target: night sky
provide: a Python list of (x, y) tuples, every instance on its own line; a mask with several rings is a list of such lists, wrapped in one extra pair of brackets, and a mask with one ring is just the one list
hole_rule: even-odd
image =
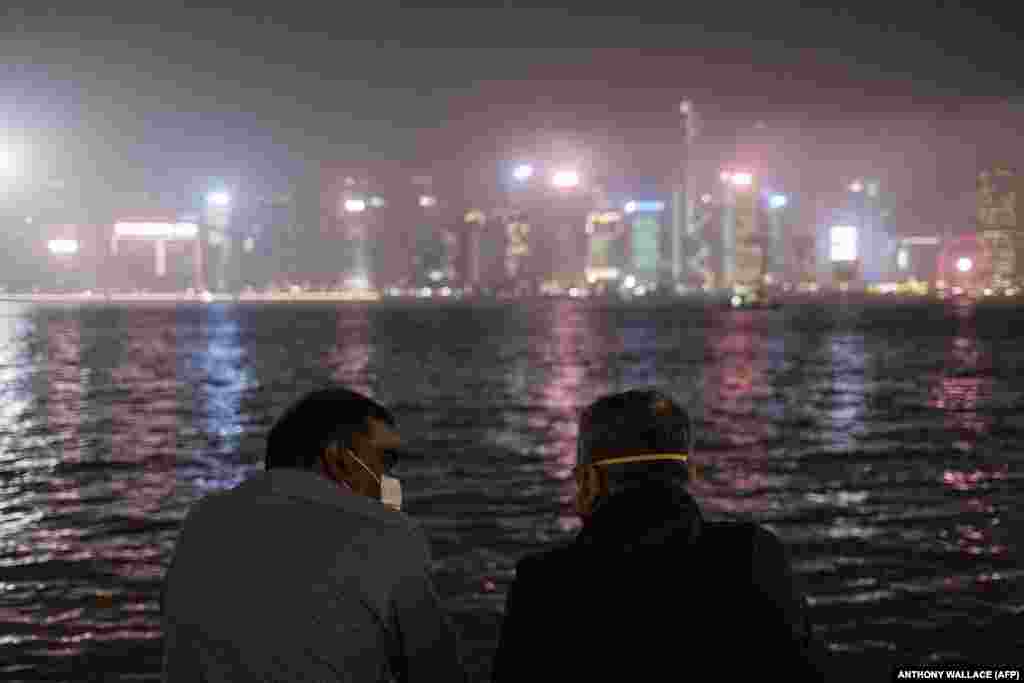
[(5, 75), (0, 84), (0, 116), (5, 136), (27, 140), (35, 151), (32, 173), (66, 175), (98, 187), (129, 189), (186, 184), (200, 174), (236, 178), (250, 188), (280, 186), (320, 159), (388, 158), (442, 164), (470, 178), (497, 177), (498, 161), (528, 147), (537, 129), (549, 138), (574, 134), (597, 170), (615, 176), (658, 179), (675, 163), (679, 99), (690, 97), (706, 119), (697, 155), (708, 184), (719, 164), (762, 149), (777, 187), (806, 195), (863, 174), (880, 177), (909, 223), (968, 222), (977, 168), (991, 161), (1019, 162), (1024, 156), (1024, 77), (1013, 19), (945, 3), (857, 3), (858, 10), (802, 9), (792, 4), (746, 2), (581, 4), (574, 9), (423, 9), (384, 3), (250, 2), (235, 10), (188, 8), (168, 2), (106, 3), (69, 3), (68, 10), (8, 9), (0, 34)]

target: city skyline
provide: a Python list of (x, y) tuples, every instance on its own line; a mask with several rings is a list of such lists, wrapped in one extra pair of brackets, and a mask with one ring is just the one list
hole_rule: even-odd
[(693, 98), (705, 116), (696, 154), (709, 171), (743, 154), (736, 134), (762, 121), (779, 146), (789, 192), (813, 193), (816, 178), (877, 175), (924, 225), (952, 215), (971, 215), (971, 185), (978, 168), (1022, 158), (1022, 84), (1006, 55), (1013, 39), (1006, 23), (972, 10), (866, 6), (835, 13), (776, 4), (733, 12), (710, 8), (675, 10), (640, 5), (595, 16), (595, 11), (409, 9), (384, 4), (356, 12), (252, 3), (243, 10), (189, 10), (90, 5), (91, 18), (80, 8), (10, 9), (2, 37), (11, 76), (0, 90), (6, 135), (28, 134), (46, 167), (102, 190), (183, 185), (196, 175), (245, 175), (274, 189), (306, 175), (318, 162), (378, 158), (446, 161), (467, 178), (492, 177), (515, 136), (547, 130), (575, 130), (588, 137), (607, 166), (658, 177), (674, 166), (678, 99)]

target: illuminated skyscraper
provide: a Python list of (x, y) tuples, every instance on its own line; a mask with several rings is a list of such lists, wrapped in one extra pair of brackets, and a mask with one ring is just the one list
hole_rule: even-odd
[(504, 215), (503, 220), (506, 234), (505, 265), (505, 274), (509, 281), (515, 281), (523, 276), (528, 270), (525, 266), (530, 260), (531, 227), (524, 214), (516, 212)]
[(859, 288), (880, 282), (890, 275), (893, 243), (889, 235), (888, 219), (889, 213), (878, 181), (856, 179), (840, 190), (818, 197), (817, 213), (819, 268), (822, 282), (838, 286)]
[(594, 211), (589, 214), (585, 232), (587, 236), (587, 256), (585, 274), (588, 284), (601, 287), (618, 279), (627, 266), (626, 257), (627, 228), (622, 212), (616, 211)]
[(696, 245), (698, 242), (699, 228), (697, 220), (697, 201), (693, 169), (693, 144), (699, 131), (699, 121), (693, 102), (689, 100), (683, 100), (680, 104), (682, 142), (681, 153), (681, 166), (678, 172), (677, 182), (673, 188), (671, 206), (671, 223), (669, 230), (671, 257), (671, 275), (673, 283), (677, 284), (687, 277), (686, 262), (695, 263), (696, 253), (684, 253), (684, 244)]
[(379, 182), (364, 169), (323, 165), (321, 169), (321, 222), (319, 238), (308, 246), (308, 265), (304, 270), (318, 286), (337, 286), (343, 283), (366, 285), (374, 281), (371, 270), (370, 243), (372, 223), (376, 216), (371, 199), (377, 195)]
[(725, 199), (722, 217), (722, 270), (719, 284), (721, 288), (729, 289), (738, 285), (749, 286), (759, 286), (763, 278), (764, 258), (759, 229), (759, 203), (758, 180), (755, 174), (744, 170), (731, 170), (721, 173)]
[(992, 282), (997, 286), (1007, 286), (1019, 278), (1022, 270), (1022, 248), (1024, 244), (1024, 227), (1018, 216), (1018, 198), (1024, 195), (1024, 182), (1013, 170), (1003, 167), (983, 170), (978, 176), (977, 229), (980, 238), (990, 251), (992, 266)]
[(314, 270), (321, 278), (354, 286), (390, 287), (402, 283), (424, 285), (456, 278), (457, 253), (459, 246), (458, 230), (461, 226), (464, 211), (451, 198), (451, 192), (441, 187), (434, 176), (409, 171), (407, 165), (393, 162), (369, 162), (358, 167), (354, 165), (324, 165), (321, 169), (321, 196), (322, 226), (319, 247), (311, 256), (316, 265)]
[(625, 220), (629, 226), (628, 237), (629, 248), (628, 271), (637, 281), (645, 286), (655, 285), (659, 278), (659, 267), (662, 261), (660, 248), (665, 227), (663, 223), (665, 216), (665, 202), (658, 200), (634, 200), (626, 203), (624, 208)]

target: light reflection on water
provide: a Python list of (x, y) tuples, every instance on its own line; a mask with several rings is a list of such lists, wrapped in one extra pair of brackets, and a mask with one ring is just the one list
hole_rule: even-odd
[(153, 673), (160, 667), (157, 592), (181, 519), (190, 504), (210, 491), (233, 486), (260, 467), (265, 436), (273, 419), (293, 398), (333, 378), (393, 406), (407, 440), (422, 455), (401, 466), (409, 513), (423, 521), (434, 544), (440, 588), (465, 632), (473, 671), (486, 671), (514, 561), (575, 532), (573, 466), (578, 410), (605, 392), (651, 385), (670, 391), (693, 411), (704, 474), (692, 489), (712, 516), (750, 516), (771, 526), (788, 542), (825, 638), (836, 653), (907, 652), (924, 660), (999, 651), (1012, 641), (1008, 620), (1023, 610), (1020, 496), (1024, 352), (1004, 334), (1015, 311), (952, 317), (939, 307), (829, 310), (813, 307), (774, 312), (674, 308), (596, 309), (578, 301), (522, 307), (205, 307), (169, 309), (6, 308), (0, 315), (0, 660), (25, 667), (19, 677), (59, 677), (99, 656), (123, 675)]

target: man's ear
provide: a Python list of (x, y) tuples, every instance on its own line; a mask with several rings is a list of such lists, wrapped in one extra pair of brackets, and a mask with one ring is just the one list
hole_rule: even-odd
[(336, 443), (331, 443), (321, 452), (321, 465), (326, 475), (333, 480), (337, 482), (346, 481), (350, 473), (345, 455), (348, 449), (343, 447)]
[(575, 475), (577, 490), (575, 502), (577, 514), (584, 518), (590, 517), (597, 500), (605, 491), (605, 482), (602, 472), (596, 467), (592, 465), (586, 465), (575, 469)]
[(703, 468), (691, 459), (687, 463), (689, 482), (698, 482), (703, 476)]

